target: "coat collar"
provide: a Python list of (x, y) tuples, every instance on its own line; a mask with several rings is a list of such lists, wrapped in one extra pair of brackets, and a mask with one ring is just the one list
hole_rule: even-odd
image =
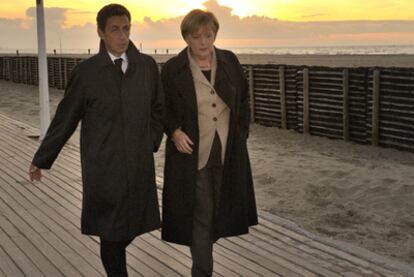
[[(107, 51), (104, 41), (101, 38), (100, 43), (99, 52), (97, 55), (99, 62), (101, 66), (113, 65), (113, 63)], [(141, 55), (139, 51), (133, 43), (134, 42), (130, 41), (128, 47), (126, 51), (126, 54), (128, 58), (128, 64), (138, 63), (141, 59)]]
[(217, 61), (215, 48), (213, 51), (211, 69), (211, 82), (207, 80), (194, 58), (191, 55), (190, 50), (191, 49), (187, 48), (187, 55), (189, 62), (190, 68), (194, 79), (199, 82), (205, 85), (214, 89), (215, 77), (216, 77)]
[[(231, 89), (229, 80), (230, 76), (229, 71), (233, 65), (225, 51), (215, 48), (217, 63), (214, 86), (214, 89), (220, 97), (233, 112), (235, 94)], [(189, 102), (193, 104), (189, 106), (194, 108), (194, 112), (197, 113), (196, 93), (191, 68), (190, 61), (187, 52), (188, 47), (180, 52), (176, 58), (174, 58), (174, 65), (173, 65), (177, 82), (181, 87), (182, 91), (184, 91)]]
[[(185, 47), (177, 56), (177, 62), (176, 67), (177, 65), (177, 70), (182, 70), (186, 68), (186, 67), (190, 68), (190, 62), (188, 57), (187, 52), (188, 47)], [(224, 51), (215, 47), (214, 48), (214, 52), (216, 53), (217, 65), (230, 65), (231, 61), (224, 55)]]

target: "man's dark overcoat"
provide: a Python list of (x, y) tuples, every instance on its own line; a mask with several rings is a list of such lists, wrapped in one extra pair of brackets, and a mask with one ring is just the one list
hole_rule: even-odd
[(131, 41), (126, 52), (128, 59), (128, 67), (124, 76), (109, 56), (102, 40), (99, 53), (76, 66), (67, 85), (64, 97), (60, 103), (48, 131), (33, 160), (33, 164), (42, 169), (50, 168), (64, 145), (81, 121), (81, 134), (80, 143), (83, 189), (81, 228), (82, 234), (95, 235), (113, 241), (124, 241), (160, 227), (160, 220), (156, 190), (153, 151), (157, 151), (162, 138), (163, 129), (161, 121), (163, 117), (163, 94), (157, 66), (152, 58), (139, 52)]
[[(167, 134), (165, 168), (164, 173), (163, 204), (162, 237), (164, 240), (180, 244), (191, 245), (192, 235), (192, 225), (198, 157), (199, 132), (196, 94), (186, 48), (179, 55), (169, 60), (164, 66), (161, 75), (165, 94), (166, 112), (165, 128)], [(214, 87), (220, 97), (231, 110), (229, 131), (224, 164), (223, 177), (218, 204), (214, 218), (214, 239), (247, 233), (249, 226), (257, 224), (257, 214), (252, 177), (246, 142), (249, 130), (250, 118), (248, 95), (248, 86), (242, 67), (234, 54), (230, 51), (215, 49), (217, 58), (217, 69)], [(192, 155), (179, 153), (170, 137), (177, 128), (181, 128), (194, 143)]]

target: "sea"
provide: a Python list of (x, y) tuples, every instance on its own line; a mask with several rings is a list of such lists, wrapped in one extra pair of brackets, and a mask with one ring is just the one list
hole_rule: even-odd
[[(263, 54), (286, 55), (292, 54), (293, 55), (372, 55), (414, 55), (414, 45), (365, 45), (363, 46), (315, 46), (305, 47), (301, 46), (267, 47), (228, 47), (226, 48), (238, 54)], [(176, 54), (182, 50), (181, 48), (144, 48), (140, 50), (147, 54)], [(48, 49), (48, 53), (54, 53), (55, 50), (57, 54), (88, 54), (89, 49)], [(10, 49), (0, 48), (0, 53), (7, 53), (9, 54), (16, 53), (16, 49)], [(38, 49), (19, 49), (19, 53), (36, 53)], [(92, 54), (97, 53), (98, 49), (92, 47), (89, 52)]]

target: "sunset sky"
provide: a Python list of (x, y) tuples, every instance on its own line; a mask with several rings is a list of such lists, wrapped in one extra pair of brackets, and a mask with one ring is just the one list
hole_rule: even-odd
[[(180, 36), (179, 25), (183, 15), (195, 8), (206, 8), (216, 13), (221, 25), (217, 44), (229, 47), (254, 47), (345, 45), (377, 45), (414, 44), (414, 1), (410, 0), (287, 0), (195, 0), (191, 1), (179, 0), (130, 0), (117, 2), (126, 6), (131, 11), (133, 19), (131, 38), (135, 43), (141, 43), (152, 48), (180, 47), (184, 45)], [(57, 48), (62, 44), (65, 49), (96, 48), (97, 40), (95, 22), (96, 13), (100, 7), (114, 1), (70, 0), (72, 1), (45, 0), (47, 39), (48, 49)], [(15, 0), (13, 1), (1, 1), (0, 6), (0, 49), (27, 49), (36, 47), (35, 0)]]

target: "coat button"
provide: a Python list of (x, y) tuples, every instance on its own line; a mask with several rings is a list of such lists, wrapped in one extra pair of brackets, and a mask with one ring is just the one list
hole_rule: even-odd
[(214, 116), (213, 121), (217, 121), (217, 118), (215, 117)]
[(213, 102), (212, 107), (215, 108), (216, 106), (215, 102), (214, 104)]
[(210, 93), (213, 95), (215, 94), (215, 93), (212, 89)]

